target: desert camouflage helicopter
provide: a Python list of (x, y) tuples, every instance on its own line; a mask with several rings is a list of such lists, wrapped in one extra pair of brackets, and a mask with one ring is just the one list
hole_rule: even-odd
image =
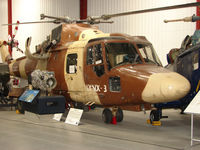
[[(139, 111), (151, 108), (151, 104), (166, 102), (177, 100), (185, 96), (190, 89), (190, 84), (187, 79), (177, 73), (169, 71), (168, 69), (163, 68), (161, 63), (151, 43), (144, 36), (134, 36), (118, 33), (104, 33), (92, 24), (105, 23), (113, 23), (107, 19), (114, 17), (149, 12), (189, 7), (200, 5), (200, 3), (191, 3), (187, 4), (136, 11), (107, 15), (103, 15), (100, 17), (89, 17), (84, 20), (73, 20), (68, 17), (54, 17), (41, 14), (41, 19), (47, 18), (55, 20), (44, 22), (62, 23), (52, 31), (51, 35), (41, 44), (37, 45), (35, 54), (31, 54), (29, 49), (32, 38), (28, 38), (26, 42), (26, 56), (15, 60), (12, 60), (6, 46), (3, 41), (0, 43), (1, 47), (2, 60), (9, 64), (10, 75), (24, 78), (28, 78), (33, 71), (37, 69), (44, 71), (54, 72), (57, 84), (55, 85), (53, 81), (47, 83), (52, 88), (50, 92), (56, 95), (64, 95), (66, 99), (66, 103), (71, 104), (75, 107), (79, 103), (86, 105), (99, 105), (104, 107), (102, 115), (105, 123), (111, 123), (113, 116), (119, 122), (123, 120), (123, 109), (130, 110)], [(157, 110), (152, 110), (150, 114), (151, 121), (159, 120), (162, 117)]]

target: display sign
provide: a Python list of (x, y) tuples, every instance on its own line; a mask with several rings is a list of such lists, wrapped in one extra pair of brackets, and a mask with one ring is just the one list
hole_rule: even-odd
[(70, 108), (69, 112), (65, 121), (65, 123), (71, 124), (74, 125), (79, 125), (80, 121), (83, 111), (84, 110), (80, 109)]
[(18, 100), (26, 102), (31, 103), (39, 93), (41, 91), (37, 90), (26, 90), (19, 98)]
[(57, 113), (59, 114), (54, 114), (53, 119), (57, 121), (60, 121), (62, 117), (63, 114), (61, 113)]
[(199, 91), (196, 95), (185, 110), (184, 112), (186, 113), (193, 114), (200, 114), (200, 93)]

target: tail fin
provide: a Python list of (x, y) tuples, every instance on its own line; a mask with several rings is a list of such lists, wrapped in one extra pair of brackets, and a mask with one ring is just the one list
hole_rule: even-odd
[(2, 60), (5, 64), (5, 62), (10, 63), (11, 57), (7, 47), (8, 46), (4, 44), (4, 41), (0, 40), (0, 51)]

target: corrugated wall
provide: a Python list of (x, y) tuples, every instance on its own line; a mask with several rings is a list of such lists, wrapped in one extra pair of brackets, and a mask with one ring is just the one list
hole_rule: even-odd
[[(69, 16), (73, 18), (79, 18), (80, 11), (79, 8), (79, 0), (12, 0), (13, 4), (12, 3), (13, 11), (13, 23), (17, 21), (18, 20), (21, 22), (39, 21), (40, 19), (40, 14), (43, 13), (47, 15), (58, 16)], [(30, 24), (28, 25), (20, 25), (18, 31), (16, 38), (19, 42), (19, 46), (23, 51), (25, 48), (25, 41), (27, 37), (32, 36), (32, 38), (31, 51), (34, 52), (35, 45), (41, 43), (46, 37), (48, 35), (51, 33), (51, 29), (57, 26), (58, 25), (48, 24)], [(0, 10), (1, 14), (6, 14), (2, 16), (0, 18), (0, 24), (7, 23), (7, 0), (0, 0)], [(0, 39), (6, 39), (7, 37), (7, 26), (2, 27), (1, 25), (0, 30)], [(20, 52), (13, 51), (13, 57), (16, 58), (22, 55)], [(14, 31), (14, 27), (13, 25), (13, 29)]]
[[(167, 63), (166, 59), (166, 55), (170, 49), (175, 48), (179, 48), (183, 39), (187, 35), (192, 35), (195, 30), (195, 23), (187, 23), (183, 22), (179, 23), (167, 23), (167, 24), (162, 21), (165, 19), (169, 19), (182, 18), (187, 16), (191, 16), (196, 13), (196, 8), (195, 7), (191, 8), (187, 8), (174, 10), (171, 10), (156, 12), (140, 14), (110, 19), (116, 23), (110, 24), (103, 24), (99, 25), (102, 31), (111, 33), (115, 32), (119, 32), (126, 33), (132, 35), (142, 35), (147, 37), (149, 41), (153, 43), (155, 49), (164, 65), (168, 64)], [(138, 10), (145, 9), (175, 5), (192, 2), (196, 2), (196, 0), (88, 0), (88, 16), (98, 16), (104, 14), (116, 13), (128, 11)]]
[(8, 15), (7, 11), (8, 13), (7, 0), (0, 0), (0, 15), (1, 13), (0, 22), (0, 41), (2, 39), (6, 39), (8, 36), (8, 27), (2, 27), (1, 24), (9, 22), (8, 21)]
[[(170, 19), (181, 18), (186, 16), (190, 16), (196, 13), (196, 8), (184, 8), (186, 9), (172, 10), (141, 14), (122, 17), (116, 18), (112, 18), (116, 22), (113, 24), (103, 24), (99, 25), (101, 30), (111, 33), (115, 32), (119, 32), (126, 33), (132, 35), (145, 35), (153, 44), (160, 58), (164, 65), (166, 64), (166, 55), (171, 48), (179, 48), (183, 39), (187, 34), (190, 35), (194, 33), (195, 27), (195, 23), (170, 23), (166, 24), (162, 22), (165, 19)], [(40, 20), (40, 14), (43, 13), (50, 15), (59, 16), (68, 16), (76, 18), (79, 18), (79, 0), (13, 0), (13, 22), (16, 22), (18, 19), (20, 22), (29, 21), (35, 21)], [(172, 5), (193, 2), (197, 0), (132, 0), (88, 0), (88, 15), (96, 16), (104, 14), (144, 9), (167, 6)], [(19, 30), (17, 34), (16, 39), (18, 39), (20, 44), (19, 47), (24, 50), (25, 41), (27, 37), (32, 36), (32, 51), (34, 51), (34, 46), (42, 41), (50, 32), (52, 28), (56, 26), (51, 24), (36, 24), (32, 25), (20, 25)], [(3, 14), (0, 18), (0, 24), (7, 23), (7, 0), (0, 0), (0, 13)], [(0, 39), (7, 39), (7, 26), (1, 27), (0, 28)], [(14, 51), (13, 56), (15, 58), (21, 56), (21, 53)]]
[[(1, 26), (1, 24), (9, 22), (8, 21), (8, 13), (7, 0), (0, 0), (0, 15), (1, 13), (0, 22), (0, 40), (3, 40), (8, 38), (8, 27), (5, 27)], [(2, 62), (1, 57), (0, 58), (0, 62)]]

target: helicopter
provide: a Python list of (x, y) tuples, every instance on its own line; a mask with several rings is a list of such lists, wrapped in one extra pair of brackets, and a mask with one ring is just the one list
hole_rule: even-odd
[[(195, 30), (194, 34), (190, 36), (188, 35), (184, 38), (181, 44), (180, 48), (175, 48), (171, 49), (167, 55), (167, 57), (168, 65), (166, 66), (165, 67), (182, 75), (188, 79), (191, 85), (191, 88), (188, 94), (184, 97), (178, 101), (172, 101), (174, 102), (156, 104), (155, 107), (159, 109), (166, 108), (177, 108), (181, 109), (181, 113), (184, 113), (184, 110), (199, 91), (199, 84), (200, 84), (199, 80), (200, 80), (199, 76), (200, 72), (199, 67), (199, 51), (200, 45), (199, 41), (200, 37), (200, 30), (198, 29), (196, 30)], [(192, 15), (193, 16), (185, 17), (180, 19), (164, 20), (165, 23), (174, 22), (195, 22), (200, 20), (200, 16)]]
[[(89, 106), (100, 106), (104, 107), (102, 114), (102, 118), (105, 123), (111, 123), (113, 119), (120, 123), (123, 119), (123, 110), (127, 110), (138, 111), (151, 109), (152, 104), (177, 100), (185, 96), (190, 91), (190, 84), (188, 80), (180, 74), (171, 71), (163, 67), (151, 43), (143, 36), (132, 36), (120, 33), (104, 33), (94, 24), (103, 23), (114, 23), (107, 20), (114, 17), (142, 13), (165, 10), (199, 6), (200, 2), (180, 5), (142, 10), (94, 17), (90, 17), (82, 20), (75, 20), (68, 17), (57, 17), (41, 14), (41, 19), (49, 18), (54, 20), (46, 21), (38, 21), (34, 23), (52, 23), (61, 24), (53, 30), (46, 40), (36, 46), (36, 51), (32, 54), (30, 51), (31, 37), (27, 38), (26, 45), (25, 56), (17, 59), (13, 61), (8, 51), (6, 42), (0, 41), (0, 49), (3, 61), (8, 63), (9, 67), (10, 75), (26, 79), (30, 77), (32, 73), (36, 70), (53, 72), (55, 76), (55, 80), (47, 80), (43, 83), (48, 85), (50, 93), (54, 95), (61, 95), (65, 96), (68, 107)], [(162, 116), (158, 110), (152, 110), (150, 114), (150, 122), (161, 120)], [(17, 24), (28, 24), (28, 22), (23, 22)], [(10, 26), (15, 24), (6, 24)]]

